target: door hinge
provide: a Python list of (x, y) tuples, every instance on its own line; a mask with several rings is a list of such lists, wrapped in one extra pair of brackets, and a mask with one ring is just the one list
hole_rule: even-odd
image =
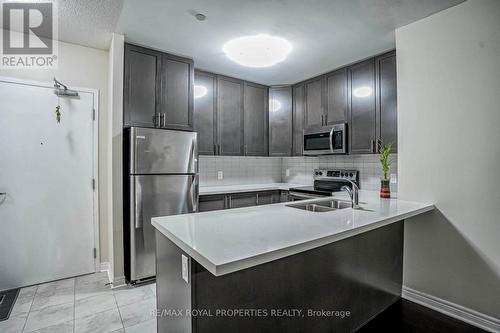
[(92, 118), (95, 122), (96, 116), (96, 112), (94, 108), (92, 111)]
[(95, 190), (96, 185), (95, 178), (93, 178), (92, 181), (92, 189)]
[(97, 250), (95, 247), (93, 250), (93, 254), (94, 258), (97, 258)]

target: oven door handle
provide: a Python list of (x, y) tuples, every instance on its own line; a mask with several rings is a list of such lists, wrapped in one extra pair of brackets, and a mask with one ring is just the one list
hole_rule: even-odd
[(330, 148), (330, 150), (333, 154), (334, 150), (333, 137), (334, 132), (334, 128), (332, 127), (330, 131), (329, 140)]
[(304, 200), (311, 199), (323, 198), (324, 196), (310, 194), (306, 194), (297, 192), (289, 191), (289, 195), (291, 198), (304, 199)]

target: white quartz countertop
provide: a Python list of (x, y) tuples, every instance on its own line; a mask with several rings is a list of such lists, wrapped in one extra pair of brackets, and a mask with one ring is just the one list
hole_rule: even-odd
[[(336, 210), (331, 212), (314, 212), (288, 207), (286, 203), (259, 206), (152, 218), (153, 226), (174, 243), (182, 250), (213, 274), (219, 276), (251, 267), (305, 251), (337, 241), (392, 223), (435, 209), (433, 204), (405, 201), (397, 199), (379, 199), (378, 192), (360, 191), (360, 206), (364, 209), (356, 210), (349, 208)], [(333, 196), (345, 200), (345, 193), (337, 193)]]
[(250, 192), (255, 191), (278, 190), (289, 190), (289, 188), (294, 187), (307, 186), (303, 184), (283, 183), (266, 183), (264, 184), (255, 184), (233, 185), (226, 185), (204, 186), (199, 186), (199, 194), (204, 195), (223, 194), (227, 193)]

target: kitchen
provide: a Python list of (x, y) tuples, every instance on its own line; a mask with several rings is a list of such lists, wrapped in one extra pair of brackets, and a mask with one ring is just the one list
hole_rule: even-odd
[[(498, 164), (495, 103), (498, 90), (498, 2), (486, 0), (391, 4), (333, 1), (307, 6), (300, 2), (228, 3), (110, 1), (84, 5), (75, 1), (58, 2), (58, 68), (38, 69), (0, 68), (3, 117), (0, 153), (7, 157), (0, 183), (0, 218), (10, 222), (2, 239), (2, 308), (7, 309), (0, 330), (8, 332), (56, 331), (87, 332), (137, 331), (168, 332), (259, 331), (295, 332), (312, 331), (500, 331), (500, 280), (497, 178), (489, 177), (480, 187), (472, 175), (493, 175)], [(9, 124), (22, 123), (26, 118), (27, 136)], [(29, 184), (40, 180), (40, 189), (28, 192)], [(295, 20), (306, 20), (309, 24), (298, 28)], [(29, 114), (37, 109), (51, 112)]]

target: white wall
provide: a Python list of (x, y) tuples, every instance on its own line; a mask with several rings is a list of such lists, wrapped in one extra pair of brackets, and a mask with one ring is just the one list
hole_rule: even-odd
[(109, 187), (108, 200), (111, 204), (108, 219), (110, 221), (108, 227), (108, 240), (110, 269), (109, 271), (110, 279), (114, 286), (124, 284), (123, 220), (123, 198), (122, 175), (122, 143), (123, 121), (123, 85), (124, 51), (124, 35), (113, 34), (109, 52), (109, 107), (111, 117), (109, 121), (108, 136), (108, 175)]
[(408, 287), (500, 319), (500, 62), (500, 0), (470, 0), (461, 4), (396, 30), (398, 95), (399, 197), (403, 199), (434, 202), (437, 208), (435, 212), (408, 220), (405, 225), (404, 284)]
[(101, 262), (108, 260), (107, 234), (108, 230), (107, 226), (109, 205), (108, 197), (109, 189), (107, 185), (108, 151), (106, 143), (108, 139), (108, 124), (109, 120), (108, 113), (108, 52), (104, 50), (100, 50), (62, 42), (59, 42), (59, 57), (57, 69), (9, 69), (11, 70), (0, 69), (0, 75), (9, 77), (48, 82), (52, 82), (53, 76), (70, 87), (74, 86), (97, 89), (99, 90), (99, 172), (99, 209), (100, 231), (100, 256)]

